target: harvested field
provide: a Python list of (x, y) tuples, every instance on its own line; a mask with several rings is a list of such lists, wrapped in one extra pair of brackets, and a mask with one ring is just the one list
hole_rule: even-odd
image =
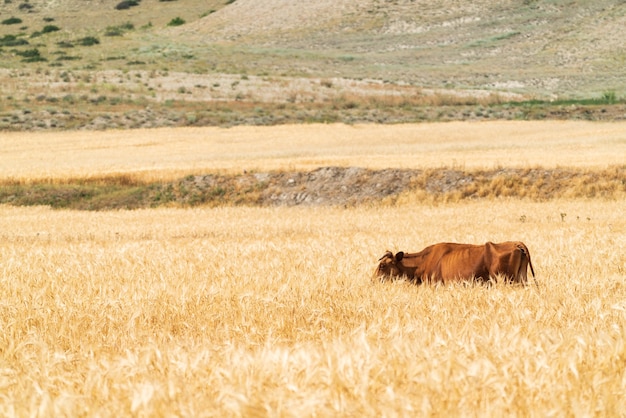
[(397, 125), (290, 125), (270, 127), (186, 128), (141, 129), (129, 131), (4, 133), (0, 138), (3, 163), (0, 167), (0, 179), (26, 180), (100, 177), (104, 175), (127, 174), (144, 181), (182, 178), (187, 175), (200, 175), (218, 172), (234, 173), (277, 170), (312, 170), (326, 166), (358, 167), (376, 169), (457, 168), (461, 169), (528, 168), (539, 167), (548, 169), (560, 167), (602, 168), (624, 164), (626, 152), (626, 129), (624, 123), (588, 122), (510, 122), (462, 122)]

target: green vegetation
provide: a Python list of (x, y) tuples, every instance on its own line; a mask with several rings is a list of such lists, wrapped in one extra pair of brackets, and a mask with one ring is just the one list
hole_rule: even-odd
[(43, 62), (48, 60), (45, 57), (41, 56), (40, 51), (36, 48), (32, 48), (34, 49), (30, 49), (22, 51), (16, 51), (16, 55), (23, 57), (23, 62)]
[(18, 24), (22, 23), (22, 19), (14, 17), (12, 17), (7, 19), (6, 19), (1, 22), (4, 25), (11, 25)]
[(186, 23), (185, 20), (179, 17), (175, 17), (177, 18), (173, 18), (168, 24), (168, 26), (178, 26), (182, 25)]
[(91, 36), (87, 36), (89, 37), (80, 38), (82, 39), (78, 40), (78, 44), (82, 46), (91, 46), (100, 44), (100, 42), (98, 38)]
[[(608, 91), (604, 92), (601, 99), (604, 103), (609, 104), (614, 104), (618, 102), (615, 91), (611, 90), (612, 91)], [(622, 101), (624, 100), (623, 98)]]
[(10, 46), (18, 46), (29, 45), (28, 41), (22, 38), (15, 35), (7, 34), (9, 35), (4, 35), (0, 40), (0, 47), (5, 46), (9, 47)]
[(41, 31), (37, 31), (32, 34), (31, 36), (32, 38), (41, 36), (45, 34), (60, 31), (59, 27), (55, 25), (46, 25)]
[(133, 23), (127, 22), (126, 23), (118, 25), (112, 26), (108, 26), (105, 31), (104, 35), (107, 36), (121, 36), (126, 32), (134, 30), (135, 27)]
[(132, 7), (138, 6), (139, 4), (139, 0), (124, 0), (120, 2), (115, 6), (115, 9), (120, 10), (126, 10)]
[(510, 105), (524, 107), (547, 106), (555, 107), (556, 106), (589, 106), (608, 105), (621, 103), (626, 104), (626, 98), (617, 98), (614, 91), (607, 91), (602, 94), (601, 97), (593, 98), (573, 98), (549, 100), (540, 100), (536, 99), (509, 103)]
[(61, 41), (57, 43), (57, 47), (58, 46), (61, 48), (73, 48), (74, 46), (75, 45), (71, 42), (67, 41)]
[(44, 34), (53, 32), (58, 31), (61, 29), (57, 26), (55, 25), (45, 25), (41, 32)]

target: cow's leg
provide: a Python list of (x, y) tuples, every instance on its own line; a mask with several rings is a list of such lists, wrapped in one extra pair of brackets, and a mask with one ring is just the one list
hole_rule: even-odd
[(503, 255), (500, 259), (499, 273), (506, 276), (508, 281), (516, 283), (523, 282), (520, 276), (520, 266), (522, 262), (522, 253), (516, 249), (505, 255)]
[(514, 282), (518, 280), (517, 274), (521, 258), (518, 251), (509, 251), (503, 252), (500, 248), (500, 251), (495, 244), (488, 242), (485, 246), (485, 264), (488, 268), (490, 276), (495, 279), (498, 276), (502, 276), (506, 282)]
[(518, 272), (517, 273), (518, 280), (520, 280), (525, 286), (528, 282), (527, 272), (528, 262), (528, 258), (524, 255), (526, 254), (522, 254)]
[(499, 250), (493, 243), (487, 243), (486, 246), (485, 256), (486, 264), (489, 268), (489, 274), (493, 277), (500, 275), (508, 282), (518, 282), (523, 281), (519, 273), (522, 260), (522, 254), (517, 247), (504, 251), (501, 249)]
[(528, 281), (527, 270), (529, 266), (531, 271), (536, 285), (538, 288), (538, 283), (536, 279), (532, 263), (530, 258), (530, 254), (528, 249), (524, 243), (520, 242), (517, 245), (517, 246), (522, 256), (522, 261), (520, 267), (520, 275), (523, 279), (525, 285)]

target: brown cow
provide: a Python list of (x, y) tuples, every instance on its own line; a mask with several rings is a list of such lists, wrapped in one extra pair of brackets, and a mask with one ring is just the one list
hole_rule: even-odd
[(375, 276), (381, 279), (403, 276), (418, 283), (426, 282), (443, 283), (471, 279), (487, 281), (500, 275), (510, 282), (527, 284), (527, 267), (529, 266), (533, 276), (535, 276), (528, 249), (523, 242), (510, 242), (496, 243), (488, 242), (483, 245), (462, 244), (454, 243), (440, 243), (429, 246), (420, 252), (406, 254), (400, 251), (394, 256), (389, 250), (379, 260), (379, 264), (375, 272)]

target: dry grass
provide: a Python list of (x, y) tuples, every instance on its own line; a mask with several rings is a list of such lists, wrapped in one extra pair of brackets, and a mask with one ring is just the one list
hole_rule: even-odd
[[(183, 210), (173, 209), (95, 213), (2, 207), (0, 213), (0, 412), (4, 416), (165, 416), (450, 416), (565, 416), (619, 416), (626, 407), (626, 330), (625, 241), (626, 231), (623, 202), (563, 201), (535, 203), (513, 200), (435, 206), (412, 204), (394, 208), (376, 207), (353, 209), (292, 209), (226, 208)], [(370, 276), (376, 260), (386, 249), (416, 250), (436, 241), (479, 242), (520, 238), (529, 245), (541, 289), (504, 286), (417, 287), (404, 283), (371, 283)]]
[(623, 164), (626, 147), (623, 123), (552, 122), (456, 122), (441, 124), (375, 125), (287, 125), (270, 127), (198, 128), (165, 128), (127, 131), (2, 133), (0, 147), (3, 153), (3, 163), (0, 167), (0, 177), (6, 179), (49, 179), (91, 177), (112, 174), (128, 174), (147, 181), (179, 178), (189, 174), (218, 171), (233, 172), (257, 170), (312, 169), (325, 165), (356, 166), (371, 168), (431, 168), (450, 167), (467, 168), (522, 167), (604, 167)]
[[(626, 255), (626, 224), (623, 200), (578, 199), (531, 202), (514, 198), (432, 204), (407, 195), (396, 207), (374, 206), (351, 208), (213, 208), (86, 212), (0, 206), (0, 416), (619, 416), (626, 408)], [(508, 167), (547, 166), (602, 167), (624, 156), (621, 124), (541, 123), (496, 123), (392, 126), (286, 126), (273, 128), (200, 129), (54, 134), (3, 134), (2, 178), (29, 179), (104, 176), (112, 172), (159, 177), (192, 170), (302, 167), (343, 163), (374, 167), (389, 166), (434, 167), (451, 163), (476, 168), (499, 164)], [(380, 284), (369, 280), (377, 259), (386, 250), (416, 251), (435, 241), (477, 242), (523, 240), (531, 252), (540, 287), (482, 286), (418, 287), (402, 282)]]
[(484, 90), (429, 89), (411, 85), (398, 85), (370, 79), (362, 80), (339, 78), (301, 78), (282, 76), (262, 76), (234, 74), (193, 74), (169, 71), (125, 70), (106, 70), (94, 71), (55, 69), (39, 70), (14, 70), (0, 69), (0, 80), (3, 86), (3, 94), (17, 100), (14, 104), (32, 108), (39, 102), (48, 108), (56, 104), (71, 109), (75, 102), (81, 102), (83, 109), (87, 106), (104, 110), (126, 106), (164, 103), (170, 101), (213, 103), (234, 105), (238, 101), (240, 106), (251, 103), (258, 105), (265, 103), (288, 104), (310, 104), (334, 103), (339, 107), (348, 106), (352, 103), (373, 108), (384, 108), (394, 106), (492, 105), (507, 102), (518, 102), (528, 98), (521, 94)]

